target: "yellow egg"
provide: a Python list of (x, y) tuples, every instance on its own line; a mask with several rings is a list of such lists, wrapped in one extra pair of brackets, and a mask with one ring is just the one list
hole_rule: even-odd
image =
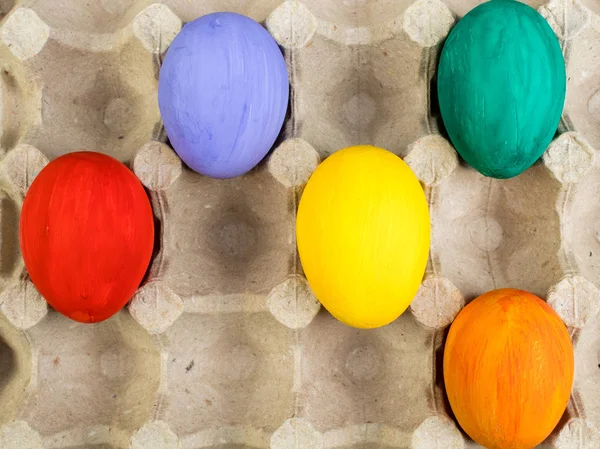
[(429, 250), (430, 232), (429, 211), (424, 193), (418, 180), (407, 164), (391, 152), (372, 146), (360, 145), (337, 151), (320, 164), (308, 181), (300, 202), (297, 217), (297, 244), (302, 265), (311, 288), (324, 307), (335, 317), (348, 325), (360, 328), (374, 328), (390, 323), (406, 310), (417, 292), (425, 270)]

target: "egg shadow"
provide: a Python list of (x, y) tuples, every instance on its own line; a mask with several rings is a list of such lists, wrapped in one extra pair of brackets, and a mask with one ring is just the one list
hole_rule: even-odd
[[(288, 76), (290, 81), (289, 86), (289, 96), (285, 118), (279, 133), (273, 145), (269, 151), (266, 157), (276, 148), (287, 139), (295, 137), (299, 130), (299, 126), (293, 111), (295, 102), (295, 92), (291, 73), (288, 72)], [(265, 159), (260, 163), (264, 163)]]
[(16, 203), (8, 197), (5, 196), (0, 199), (0, 209), (2, 216), (0, 227), (3, 236), (0, 246), (0, 274), (4, 277), (10, 276), (14, 269), (18, 259), (19, 251), (19, 212)]
[[(294, 57), (296, 50), (292, 49), (286, 49), (280, 45), (278, 45), (279, 49), (286, 64), (289, 85), (288, 100), (285, 117), (279, 133), (275, 141), (268, 154), (269, 154), (284, 141), (289, 138), (295, 137), (299, 131), (299, 126), (294, 113), (295, 104), (296, 100), (295, 95), (296, 95), (294, 87), (295, 83), (295, 73), (293, 69)], [(266, 30), (266, 20), (259, 23), (265, 28)]]
[(442, 404), (444, 408), (444, 411), (456, 424), (460, 428), (449, 402), (445, 387), (444, 374), (444, 350), (449, 332), (449, 327), (442, 331), (441, 342), (435, 353), (435, 357), (434, 364), (435, 374), (434, 378), (435, 386), (439, 388), (442, 393)]
[[(152, 254), (148, 266), (140, 284), (140, 287), (144, 285), (151, 280), (154, 275), (158, 273), (163, 267), (164, 261), (162, 257), (163, 241), (164, 236), (163, 233), (163, 224), (160, 217), (153, 213), (154, 237)], [(166, 201), (163, 204), (168, 208)], [(158, 195), (162, 195), (162, 192), (158, 192)], [(148, 196), (149, 192), (145, 189)], [(168, 213), (165, 210), (165, 215)]]
[(461, 427), (454, 413), (450, 404), (445, 386), (444, 375), (444, 350), (449, 331), (449, 327), (443, 331), (442, 341), (440, 347), (436, 350), (434, 363), (435, 365), (435, 385), (439, 388), (442, 393), (442, 398), (443, 412), (451, 419), (466, 441), (473, 443), (473, 441), (467, 433)]
[(6, 343), (7, 342), (0, 337), (0, 393), (8, 386), (15, 375), (17, 370), (17, 363), (15, 351)]
[(450, 142), (450, 138), (442, 118), (438, 92), (438, 78), (437, 76), (441, 54), (446, 41), (445, 39), (435, 47), (428, 48), (425, 52), (426, 56), (422, 60), (420, 70), (420, 75), (429, 80), (428, 89), (428, 115), (427, 119), (432, 132), (436, 132)]

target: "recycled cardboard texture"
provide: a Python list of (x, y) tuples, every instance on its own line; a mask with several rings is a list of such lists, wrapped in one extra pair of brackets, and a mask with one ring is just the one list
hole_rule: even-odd
[[(39, 449), (361, 448), (468, 449), (477, 447), (456, 427), (444, 396), (441, 368), (442, 348), (448, 326), (464, 304), (490, 289), (507, 286), (529, 290), (547, 300), (569, 327), (576, 353), (575, 384), (571, 402), (560, 424), (543, 448), (588, 449), (600, 447), (600, 204), (600, 168), (596, 152), (600, 145), (600, 3), (596, 0), (532, 1), (558, 34), (567, 62), (567, 101), (559, 133), (541, 160), (519, 177), (504, 181), (485, 178), (458, 160), (441, 127), (434, 78), (441, 45), (455, 21), (480, 2), (472, 0), (279, 1), (151, 1), (46, 2), (0, 1), (0, 151), (0, 448)], [(432, 246), (425, 280), (410, 310), (386, 328), (361, 331), (344, 326), (319, 307), (306, 282), (295, 251), (294, 215), (302, 187), (321, 158), (342, 147), (362, 143), (377, 144), (405, 158), (423, 183), (432, 214)], [(49, 159), (81, 148), (109, 153), (130, 165), (151, 196), (158, 234), (149, 274), (127, 308), (104, 323), (80, 325), (50, 310), (27, 278), (18, 247), (18, 214), (28, 186)], [(237, 11), (264, 23), (283, 49), (291, 80), (291, 103), (282, 135), (271, 155), (247, 176), (225, 181), (210, 180), (188, 170), (167, 145), (157, 106), (157, 78), (162, 56), (184, 22), (217, 10)]]

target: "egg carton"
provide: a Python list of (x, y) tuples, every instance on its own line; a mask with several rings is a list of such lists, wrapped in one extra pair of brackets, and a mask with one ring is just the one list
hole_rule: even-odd
[[(600, 1), (528, 0), (546, 18), (561, 41), (567, 65), (567, 99), (558, 134), (541, 160), (523, 174), (507, 181), (485, 178), (459, 160), (441, 125), (435, 90), (436, 65), (444, 39), (455, 22), (480, 2), (476, 0), (331, 0), (163, 1), (101, 0), (93, 2), (2, 0), (0, 4), (0, 329), (0, 449), (125, 449), (358, 448), (469, 449), (477, 447), (456, 425), (444, 393), (441, 363), (448, 326), (466, 302), (489, 290), (506, 286), (528, 290), (547, 300), (570, 328), (576, 355), (575, 386), (566, 414), (542, 448), (593, 449), (600, 448), (600, 169), (595, 148), (600, 149)], [(410, 310), (388, 326), (373, 330), (357, 330), (341, 324), (320, 308), (303, 275), (295, 245), (294, 217), (303, 186), (321, 159), (340, 148), (362, 142), (384, 147), (406, 159), (423, 184), (431, 211), (432, 241), (426, 276)], [(81, 148), (108, 153), (129, 165), (149, 192), (155, 216), (157, 240), (148, 276), (125, 310), (105, 322), (89, 325), (76, 323), (51, 310), (27, 277), (18, 244), (18, 220), (23, 198), (34, 177), (50, 159)], [(212, 180), (187, 170), (167, 143), (157, 104), (157, 79), (163, 55), (183, 24), (203, 14), (223, 10), (236, 11), (265, 24), (284, 51), (291, 83), (290, 110), (280, 138), (270, 156), (248, 175), (230, 180)]]

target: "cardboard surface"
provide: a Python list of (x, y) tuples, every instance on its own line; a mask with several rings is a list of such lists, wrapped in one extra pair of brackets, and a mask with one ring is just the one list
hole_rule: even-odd
[[(0, 1), (0, 273), (0, 448), (4, 449), (353, 448), (471, 449), (475, 447), (456, 427), (444, 396), (441, 366), (443, 344), (448, 325), (467, 301), (491, 289), (507, 286), (529, 290), (547, 300), (567, 324), (575, 344), (576, 370), (573, 396), (562, 422), (542, 447), (562, 449), (600, 448), (600, 225), (598, 149), (600, 145), (600, 3), (596, 0), (532, 0), (559, 36), (567, 63), (567, 101), (559, 132), (541, 160), (519, 177), (504, 181), (485, 178), (460, 161), (444, 136), (437, 107), (434, 76), (442, 42), (457, 19), (480, 2), (471, 0), (267, 1), (119, 1), (77, 2)], [(386, 328), (361, 331), (344, 326), (319, 307), (302, 274), (295, 247), (294, 216), (302, 187), (321, 158), (340, 148), (359, 143), (377, 144), (405, 158), (423, 183), (432, 214), (432, 244), (426, 277), (411, 309)], [(23, 197), (33, 178), (51, 158), (78, 149), (101, 151), (128, 163), (150, 193), (157, 226), (155, 253), (147, 278), (126, 309), (104, 323), (83, 326), (50, 310), (26, 276), (18, 245), (18, 219)], [(237, 11), (264, 23), (284, 50), (292, 87), (289, 114), (274, 152), (249, 175), (218, 182), (190, 172), (167, 145), (157, 106), (157, 75), (163, 55), (184, 22), (217, 10)]]

